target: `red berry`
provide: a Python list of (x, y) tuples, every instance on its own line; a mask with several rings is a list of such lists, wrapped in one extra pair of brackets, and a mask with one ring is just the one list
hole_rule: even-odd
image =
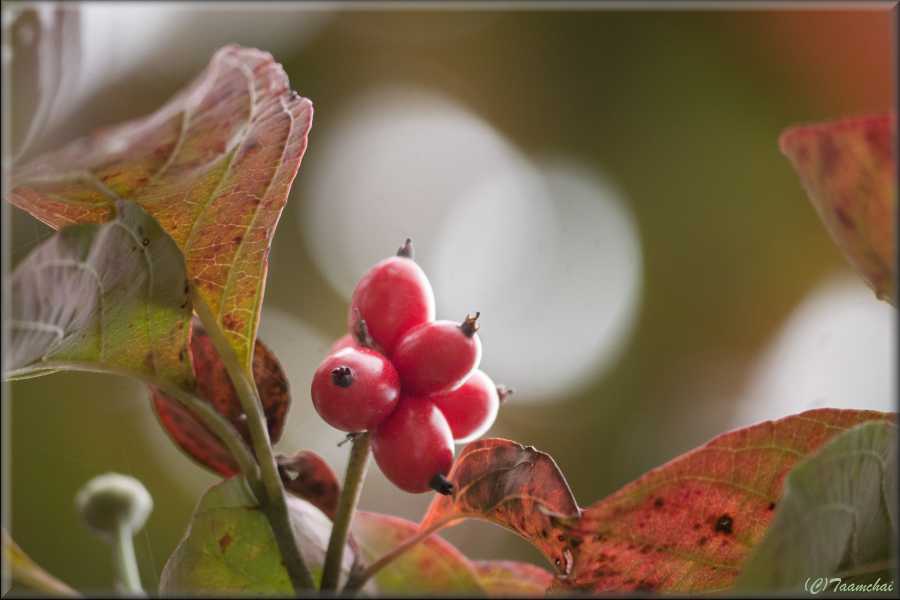
[(437, 394), (428, 397), (441, 411), (450, 426), (454, 439), (458, 443), (465, 443), (479, 438), (493, 425), (498, 412), (500, 401), (497, 386), (482, 370), (475, 370), (461, 386), (451, 391)]
[(400, 376), (404, 394), (423, 396), (450, 390), (460, 385), (469, 374), (478, 366), (481, 356), (481, 343), (476, 332), (478, 328), (477, 321), (479, 314), (466, 316), (462, 324), (443, 320), (423, 324), (411, 331), (400, 340), (392, 356), (392, 361)]
[(371, 349), (359, 347), (346, 347), (326, 357), (315, 372), (311, 387), (312, 401), (318, 413), (330, 425), (345, 432), (356, 432), (372, 429), (392, 412), (397, 404), (400, 391), (399, 376), (390, 362), (382, 355)]
[(445, 418), (433, 403), (427, 400), (404, 395), (391, 415), (379, 424), (372, 435), (372, 448), (374, 457), (384, 475), (399, 488), (410, 493), (422, 493), (434, 488), (444, 493), (449, 493), (448, 483), (443, 476), (448, 475), (453, 459), (453, 442), (451, 430)]
[(414, 327), (433, 320), (435, 315), (435, 301), (431, 286), (424, 272), (411, 258), (412, 250), (411, 244), (408, 239), (397, 255), (381, 261), (372, 267), (358, 283), (352, 295), (348, 319), (348, 328), (353, 331), (359, 317), (364, 319), (373, 340), (389, 355), (403, 335)]

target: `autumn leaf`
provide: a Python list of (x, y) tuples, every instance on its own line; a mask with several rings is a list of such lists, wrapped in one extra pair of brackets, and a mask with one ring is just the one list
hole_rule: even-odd
[(9, 201), (56, 229), (74, 223), (100, 223), (112, 219), (115, 198), (126, 198), (140, 204), (163, 226), (183, 253), (190, 281), (221, 327), (245, 370), (249, 373), (264, 290), (270, 244), (291, 185), (305, 151), (313, 112), (311, 102), (292, 91), (282, 67), (266, 52), (231, 45), (219, 50), (201, 75), (154, 114), (100, 131), (32, 161), (14, 173)]
[[(483, 591), (473, 565), (460, 551), (437, 535), (431, 535), (399, 556), (376, 574), (373, 580), (380, 594), (404, 594), (481, 595)], [(393, 516), (359, 510), (354, 517), (351, 527), (363, 564), (370, 564), (417, 534), (417, 527), (415, 523)]]
[(184, 386), (190, 385), (191, 371), (184, 351), (187, 345), (191, 310), (183, 259), (173, 241), (147, 213), (135, 203), (117, 202), (115, 219), (102, 225), (86, 224), (66, 227), (35, 248), (16, 268), (12, 276), (9, 327), (9, 352), (5, 353), (4, 376), (11, 379), (30, 377), (65, 369), (100, 371), (131, 375), (151, 381), (171, 382)]
[(455, 461), (448, 477), (453, 482), (455, 490), (451, 496), (436, 495), (420, 524), (420, 530), (436, 529), (459, 522), (465, 518), (477, 518), (490, 521), (510, 529), (534, 545), (559, 568), (564, 569), (571, 559), (570, 547), (566, 531), (559, 527), (560, 518), (575, 518), (579, 513), (579, 508), (565, 479), (553, 459), (547, 454), (505, 439), (491, 438), (477, 441), (465, 446)]
[[(199, 463), (227, 478), (241, 471), (228, 450), (211, 431), (204, 426), (181, 402), (167, 395), (158, 388), (151, 386), (151, 402), (160, 424), (178, 446)], [(209, 336), (195, 319), (190, 346), (195, 382), (193, 392), (197, 397), (213, 406), (217, 412), (226, 417), (248, 443), (252, 443), (241, 403), (224, 364), (220, 359)], [(258, 339), (255, 344), (253, 371), (272, 444), (281, 438), (291, 400), (286, 376), (276, 356)]]
[(276, 456), (277, 463), (285, 488), (293, 494), (306, 500), (316, 506), (330, 518), (334, 519), (336, 513), (340, 491), (340, 486), (336, 474), (322, 457), (310, 450), (301, 450), (289, 456)]
[(723, 434), (704, 445), (648, 473), (607, 498), (585, 509), (580, 520), (570, 526), (570, 543), (574, 558), (572, 571), (554, 587), (596, 593), (613, 591), (708, 592), (730, 589), (748, 556), (768, 531), (781, 498), (784, 479), (798, 462), (811, 455), (835, 436), (862, 422), (895, 419), (895, 415), (870, 411), (819, 409)]
[(828, 232), (847, 258), (875, 291), (878, 298), (896, 303), (894, 280), (896, 273), (894, 230), (896, 211), (896, 114), (857, 118), (789, 128), (781, 136), (779, 142), (781, 150), (790, 160)]
[(496, 597), (503, 597), (544, 596), (554, 579), (553, 575), (544, 569), (532, 564), (513, 561), (499, 560), (477, 561), (473, 562), (479, 582), (489, 596)]
[(891, 422), (873, 421), (861, 424), (835, 436), (822, 450), (800, 463), (789, 473), (784, 486), (784, 496), (768, 532), (743, 567), (735, 589), (742, 593), (801, 593), (810, 572), (822, 576), (840, 575), (845, 582), (856, 575), (866, 584), (875, 581), (880, 572), (887, 582), (895, 578), (888, 573), (896, 567), (892, 546), (898, 532), (897, 509), (897, 426)]

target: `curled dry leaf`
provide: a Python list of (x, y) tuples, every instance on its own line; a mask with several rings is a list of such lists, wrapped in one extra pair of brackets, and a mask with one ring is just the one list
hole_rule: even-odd
[(553, 459), (547, 454), (505, 439), (491, 438), (477, 441), (465, 446), (455, 461), (448, 478), (453, 482), (455, 490), (451, 496), (436, 495), (420, 525), (420, 529), (435, 529), (466, 518), (478, 518), (490, 521), (510, 529), (534, 545), (564, 574), (571, 565), (571, 554), (567, 531), (560, 527), (560, 522), (578, 517), (579, 508), (565, 479)]
[(56, 229), (74, 223), (97, 223), (111, 220), (115, 198), (126, 198), (138, 203), (159, 222), (184, 254), (188, 278), (223, 329), (241, 364), (249, 373), (264, 289), (270, 243), (306, 147), (313, 112), (311, 102), (290, 90), (286, 74), (267, 52), (227, 45), (216, 53), (202, 75), (152, 115), (102, 130), (34, 160), (14, 172), (9, 201)]
[(881, 298), (895, 304), (894, 279), (896, 272), (894, 232), (896, 209), (896, 115), (892, 114), (793, 127), (785, 131), (780, 138), (780, 150), (790, 159), (827, 230), (852, 264)]
[[(229, 477), (238, 473), (239, 469), (225, 446), (177, 400), (170, 397), (157, 388), (151, 386), (151, 401), (160, 423), (177, 445), (198, 462), (225, 477)], [(219, 358), (212, 341), (195, 319), (190, 344), (190, 349), (195, 379), (194, 393), (213, 407), (231, 422), (249, 444), (251, 440), (244, 413), (239, 398), (223, 363)], [(254, 352), (253, 373), (263, 406), (270, 437), (274, 444), (280, 439), (290, 404), (290, 397), (287, 379), (276, 357), (261, 341), (257, 339)]]
[(336, 475), (329, 465), (321, 456), (310, 450), (301, 450), (289, 456), (276, 456), (279, 469), (285, 488), (295, 495), (306, 500), (319, 508), (324, 513), (333, 520), (336, 512), (340, 493), (340, 485)]
[(585, 509), (581, 518), (570, 527), (570, 541), (575, 560), (570, 576), (556, 582), (555, 589), (601, 592), (646, 591), (691, 593), (723, 590), (732, 586), (749, 554), (760, 542), (769, 527), (781, 499), (784, 479), (798, 461), (813, 454), (836, 435), (862, 422), (895, 419), (894, 415), (870, 411), (819, 409), (720, 435), (705, 445), (645, 474), (609, 497)]

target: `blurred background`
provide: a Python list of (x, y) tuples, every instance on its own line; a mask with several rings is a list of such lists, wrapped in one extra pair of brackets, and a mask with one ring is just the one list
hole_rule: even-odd
[[(894, 313), (852, 273), (821, 225), (776, 141), (788, 125), (889, 110), (893, 103), (892, 18), (887, 10), (726, 11), (480, 10), (340, 9), (337, 5), (243, 4), (65, 3), (75, 23), (61, 39), (53, 85), (61, 89), (28, 153), (49, 149), (97, 128), (152, 112), (203, 68), (216, 48), (231, 42), (268, 49), (284, 66), (295, 89), (313, 100), (316, 112), (307, 152), (274, 240), (260, 333), (288, 372), (294, 402), (280, 451), (313, 448), (342, 475), (348, 447), (336, 447), (342, 436), (315, 417), (309, 398), (310, 377), (332, 341), (343, 333), (349, 293), (363, 272), (410, 236), (436, 291), (438, 318), (458, 319), (470, 310), (482, 311), (483, 369), (517, 390), (490, 433), (536, 446), (556, 458), (581, 504), (588, 505), (649, 470), (729, 429), (819, 406), (894, 410)], [(121, 378), (88, 374), (60, 374), (9, 385), (6, 401), (12, 534), (25, 551), (59, 577), (82, 590), (107, 589), (112, 576), (107, 547), (89, 534), (76, 517), (72, 496), (88, 478), (108, 470), (140, 477), (157, 504), (136, 548), (148, 590), (185, 529), (199, 494), (216, 479), (176, 450), (157, 424), (142, 384)], [(12, 13), (4, 4), (4, 24), (9, 16), (16, 92), (12, 115), (14, 143), (24, 138), (38, 102), (39, 24), (48, 14)], [(473, 558), (507, 558), (543, 563), (539, 554), (512, 534), (484, 522), (469, 522), (441, 534)], [(431, 497), (395, 490), (372, 465), (361, 507), (418, 520)], [(6, 207), (11, 236), (6, 249), (14, 265), (50, 231), (25, 213)]]

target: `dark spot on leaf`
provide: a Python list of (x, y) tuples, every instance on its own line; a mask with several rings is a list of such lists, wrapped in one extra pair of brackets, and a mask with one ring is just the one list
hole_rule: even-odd
[(693, 529), (695, 530), (699, 530), (701, 526), (700, 523), (694, 523), (693, 525)]
[(145, 247), (149, 246), (150, 242), (151, 241), (147, 238), (143, 238), (142, 241), (142, 245)]
[(706, 536), (702, 537), (698, 540), (698, 545), (701, 546), (705, 545), (707, 543), (708, 539)]
[(635, 588), (635, 591), (640, 591), (647, 592), (655, 590), (655, 583), (650, 582), (646, 580), (641, 580)]
[(570, 543), (573, 548), (577, 548), (581, 545), (583, 540), (580, 538), (575, 537), (570, 540)]
[(654, 507), (658, 509), (659, 508), (663, 507), (665, 501), (661, 498), (657, 497), (654, 501)]
[(229, 533), (224, 534), (219, 540), (219, 544), (220, 550), (224, 553), (228, 547), (229, 547), (233, 540)]
[(733, 533), (733, 519), (729, 514), (724, 514), (717, 519), (715, 524), (714, 529), (717, 533), (723, 533), (727, 535)]
[(770, 502), (767, 508), (767, 510), (771, 511), (775, 509), (776, 505), (776, 503), (774, 502)]
[(236, 244), (240, 244), (243, 240), (243, 236), (239, 235), (233, 238), (233, 242)]
[(841, 224), (844, 228), (852, 230), (855, 229), (855, 226), (852, 219), (842, 207), (835, 207), (835, 214)]
[(641, 548), (640, 553), (642, 554), (646, 554), (653, 550), (653, 547), (650, 545), (645, 545)]

